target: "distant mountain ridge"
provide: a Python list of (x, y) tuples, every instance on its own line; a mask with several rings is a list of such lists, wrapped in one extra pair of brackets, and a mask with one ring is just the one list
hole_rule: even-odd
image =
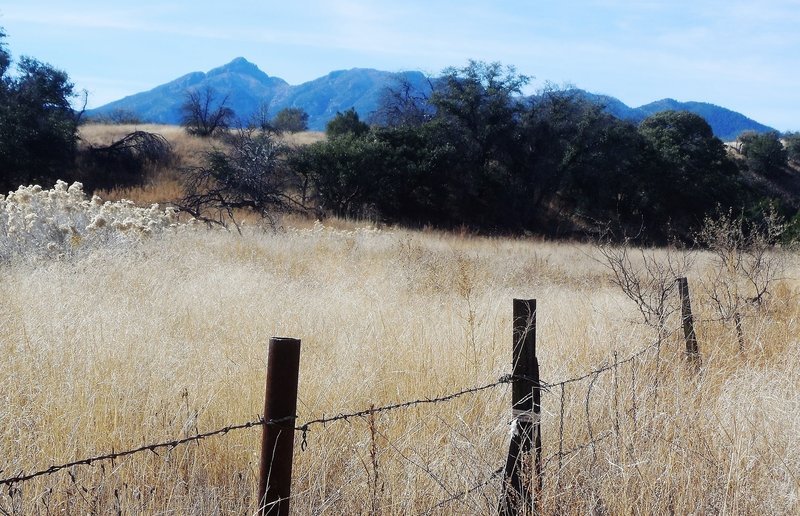
[[(353, 108), (365, 119), (376, 109), (385, 88), (393, 84), (398, 74), (381, 70), (359, 68), (335, 71), (323, 77), (298, 85), (291, 85), (281, 78), (270, 76), (241, 56), (228, 63), (207, 72), (193, 72), (147, 91), (135, 94), (88, 111), (89, 116), (108, 114), (116, 110), (131, 111), (144, 121), (177, 125), (180, 121), (180, 107), (188, 89), (211, 87), (221, 96), (228, 95), (228, 105), (244, 121), (267, 105), (271, 116), (286, 107), (300, 107), (309, 114), (309, 129), (323, 130), (327, 122), (338, 112)], [(680, 102), (673, 99), (663, 99), (635, 108), (630, 107), (614, 97), (575, 90), (587, 99), (602, 104), (607, 112), (619, 118), (638, 122), (651, 115), (664, 110), (683, 110), (695, 113), (705, 118), (717, 136), (726, 141), (734, 140), (743, 131), (768, 132), (774, 129), (729, 109), (703, 102)], [(427, 85), (427, 79), (420, 71), (400, 72), (413, 86), (423, 90)]]
[[(180, 110), (187, 90), (210, 87), (221, 97), (228, 96), (227, 105), (244, 121), (267, 106), (271, 117), (283, 108), (296, 107), (304, 109), (309, 115), (309, 128), (313, 130), (323, 130), (326, 124), (337, 112), (353, 108), (362, 116), (366, 116), (377, 108), (382, 91), (394, 81), (397, 74), (378, 70), (357, 68), (332, 72), (325, 76), (296, 86), (290, 85), (282, 79), (269, 76), (244, 58), (238, 57), (229, 63), (206, 72), (193, 72), (147, 91), (135, 94), (87, 111), (88, 116), (108, 114), (118, 109), (134, 113), (144, 121), (167, 124), (179, 124), (181, 119)], [(412, 84), (421, 86), (426, 79), (422, 72), (402, 72)]]

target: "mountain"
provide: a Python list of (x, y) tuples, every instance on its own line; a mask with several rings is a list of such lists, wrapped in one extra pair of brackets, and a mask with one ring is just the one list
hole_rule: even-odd
[[(244, 58), (238, 57), (229, 63), (205, 73), (194, 72), (148, 91), (132, 95), (88, 111), (89, 117), (107, 114), (120, 110), (132, 112), (145, 121), (177, 125), (180, 121), (180, 106), (184, 102), (186, 90), (212, 87), (219, 97), (228, 96), (228, 105), (241, 119), (245, 120), (267, 105), (271, 116), (286, 107), (300, 107), (309, 114), (309, 128), (313, 130), (323, 130), (326, 123), (338, 112), (353, 108), (364, 117), (376, 109), (382, 91), (396, 80), (397, 74), (378, 70), (357, 68), (332, 72), (326, 76), (295, 86), (290, 85), (282, 79), (269, 76)], [(402, 72), (412, 84), (423, 84), (425, 77), (421, 72)]]
[[(325, 76), (299, 85), (290, 85), (282, 79), (269, 76), (243, 57), (238, 57), (229, 63), (206, 72), (193, 72), (151, 90), (120, 99), (87, 112), (88, 116), (98, 116), (121, 110), (135, 113), (140, 119), (156, 123), (175, 124), (180, 123), (180, 108), (187, 90), (210, 87), (221, 96), (228, 95), (228, 104), (241, 119), (245, 121), (267, 105), (271, 116), (286, 107), (300, 107), (309, 114), (309, 129), (323, 130), (327, 122), (337, 113), (353, 108), (365, 119), (377, 108), (383, 89), (396, 83), (397, 74), (373, 69), (357, 68), (332, 72)], [(734, 140), (743, 131), (765, 132), (775, 130), (741, 114), (716, 105), (699, 102), (679, 102), (673, 99), (664, 99), (635, 108), (630, 107), (614, 97), (596, 94), (576, 89), (575, 93), (604, 106), (605, 110), (618, 118), (638, 122), (655, 113), (666, 110), (686, 110), (702, 116), (708, 121), (716, 136), (726, 141)], [(412, 86), (420, 90), (428, 89), (427, 78), (420, 72), (413, 71), (400, 73)]]
[(724, 141), (734, 141), (743, 131), (754, 131), (760, 133), (775, 131), (775, 129), (757, 122), (739, 113), (713, 104), (700, 102), (679, 102), (673, 99), (664, 99), (638, 107), (637, 110), (647, 116), (666, 110), (678, 110), (689, 111), (705, 118), (711, 127), (715, 135)]
[(592, 102), (601, 104), (607, 112), (619, 118), (637, 123), (656, 113), (669, 110), (688, 111), (701, 116), (708, 122), (716, 136), (724, 141), (734, 141), (743, 131), (754, 131), (760, 133), (776, 130), (749, 118), (742, 114), (713, 104), (700, 102), (682, 102), (672, 99), (664, 99), (649, 103), (639, 107), (631, 108), (616, 98), (605, 95), (600, 95), (576, 89), (574, 93)]

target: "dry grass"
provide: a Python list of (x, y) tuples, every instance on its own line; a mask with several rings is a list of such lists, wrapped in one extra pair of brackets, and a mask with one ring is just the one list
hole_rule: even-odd
[[(146, 184), (140, 187), (117, 188), (110, 190), (101, 190), (96, 193), (105, 200), (116, 201), (124, 199), (132, 200), (140, 205), (148, 205), (153, 203), (164, 204), (173, 203), (183, 196), (180, 168), (201, 165), (204, 153), (215, 147), (220, 147), (224, 145), (219, 139), (202, 138), (189, 135), (182, 127), (171, 125), (147, 124), (121, 124), (117, 125), (105, 124), (86, 124), (81, 126), (79, 135), (85, 145), (93, 145), (97, 146), (108, 145), (134, 131), (139, 130), (160, 134), (169, 141), (177, 159), (170, 168), (161, 170)], [(309, 131), (293, 134), (287, 133), (281, 137), (289, 145), (298, 146), (307, 145), (324, 139), (326, 135), (322, 132)]]
[[(524, 240), (474, 238), (401, 231), (358, 231), (289, 230), (283, 233), (245, 232), (244, 236), (201, 229), (157, 238), (127, 255), (98, 253), (80, 261), (39, 266), (5, 265), (0, 276), (0, 374), (7, 379), (0, 406), (0, 478), (113, 449), (118, 450), (254, 419), (262, 409), (266, 343), (271, 335), (294, 336), (303, 339), (298, 421), (381, 404), (434, 396), (493, 381), (510, 370), (511, 298), (538, 298), (538, 346), (543, 379), (551, 382), (579, 374), (637, 351), (653, 339), (652, 330), (634, 323), (634, 309), (612, 288), (591, 247)], [(771, 311), (748, 319), (749, 350), (739, 357), (733, 330), (702, 320), (708, 317), (700, 290), (694, 294), (704, 371), (695, 377), (683, 362), (677, 337), (633, 363), (564, 388), (564, 452), (603, 435), (599, 443), (558, 461), (561, 389), (543, 395), (543, 435), (545, 464), (544, 513), (717, 513), (786, 514), (800, 511), (800, 451), (794, 442), (800, 433), (800, 353), (798, 349), (798, 263), (794, 262), (773, 298)], [(417, 514), (477, 484), (505, 463), (511, 390), (504, 386), (449, 402), (313, 428), (308, 434), (308, 450), (296, 449), (292, 507), (295, 514)], [(245, 514), (253, 512), (260, 430), (253, 428), (156, 454), (148, 453), (44, 477), (0, 492), (0, 509), (6, 513)], [(433, 511), (437, 514), (484, 514), (496, 511), (500, 480), (495, 481)]]

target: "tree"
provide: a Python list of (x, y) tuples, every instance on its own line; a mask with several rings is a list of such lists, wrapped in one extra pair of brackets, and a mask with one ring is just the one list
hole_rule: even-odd
[(789, 132), (784, 135), (784, 139), (787, 152), (787, 156), (789, 160), (798, 165), (800, 165), (800, 133), (796, 132)]
[(218, 101), (218, 95), (214, 89), (210, 87), (199, 88), (186, 91), (184, 103), (180, 106), (181, 116), (181, 124), (189, 134), (202, 137), (210, 137), (221, 131), (228, 129), (235, 115), (234, 111), (226, 105), (228, 100), (227, 95)]
[(273, 129), (278, 132), (287, 132), (294, 133), (308, 130), (308, 121), (309, 115), (303, 109), (294, 107), (281, 109), (273, 119), (271, 124)]
[(227, 151), (216, 149), (206, 153), (204, 165), (186, 169), (185, 196), (177, 203), (181, 209), (200, 220), (225, 226), (230, 222), (239, 228), (236, 218), (236, 210), (250, 210), (274, 223), (274, 213), (301, 206), (287, 193), (290, 189), (283, 159), (288, 149), (268, 132), (252, 128), (242, 128), (232, 135), (226, 136)]
[(447, 182), (450, 198), (448, 202), (454, 222), (477, 227), (509, 227), (513, 222), (507, 209), (510, 179), (519, 171), (520, 154), (524, 149), (521, 139), (521, 119), (526, 107), (520, 92), (529, 81), (528, 77), (518, 74), (513, 67), (471, 60), (465, 68), (447, 68), (438, 80), (429, 100), (436, 112), (430, 123), (439, 127), (439, 139), (455, 150)]
[(11, 56), (8, 50), (4, 40), (7, 36), (4, 30), (0, 26), (0, 77), (5, 77), (5, 74), (9, 67), (11, 62)]
[(352, 134), (345, 134), (338, 137), (315, 143), (301, 149), (292, 159), (292, 168), (299, 175), (307, 178), (311, 184), (318, 211), (344, 217), (361, 217), (371, 214), (376, 202), (384, 197), (383, 178), (388, 150), (385, 144), (372, 138), (358, 137)]
[(343, 113), (339, 112), (326, 124), (326, 136), (333, 137), (349, 134), (356, 136), (361, 136), (365, 134), (369, 131), (369, 125), (361, 121), (357, 112), (352, 107)]
[(17, 72), (13, 77), (9, 73), (11, 58), (3, 41), (5, 33), (0, 29), (0, 189), (7, 191), (23, 184), (37, 183), (44, 186), (52, 184), (58, 179), (68, 179), (73, 169), (77, 143), (77, 131), (82, 111), (76, 113), (70, 102), (77, 96), (67, 74), (60, 70), (29, 57), (22, 57), (17, 64)]
[(117, 108), (103, 114), (92, 116), (89, 121), (95, 123), (115, 125), (132, 125), (143, 124), (144, 122), (136, 112), (127, 109)]
[(371, 124), (383, 127), (417, 127), (431, 120), (434, 110), (429, 101), (430, 95), (433, 90), (433, 81), (429, 78), (425, 78), (424, 83), (413, 83), (409, 74), (394, 74), (394, 84), (386, 87), (381, 93), (377, 109), (370, 115), (369, 120)]
[(788, 152), (780, 140), (779, 134), (774, 131), (764, 133), (747, 132), (739, 136), (738, 140), (742, 143), (742, 154), (744, 154), (749, 169), (755, 173), (766, 176), (775, 176), (781, 173), (788, 163)]
[(650, 193), (646, 200), (645, 222), (650, 228), (666, 227), (669, 223), (675, 231), (685, 236), (719, 205), (727, 208), (738, 203), (740, 191), (735, 163), (729, 158), (723, 142), (714, 136), (710, 125), (699, 115), (683, 111), (663, 111), (647, 118), (639, 125), (639, 131), (653, 148), (657, 160), (642, 179), (644, 188)]

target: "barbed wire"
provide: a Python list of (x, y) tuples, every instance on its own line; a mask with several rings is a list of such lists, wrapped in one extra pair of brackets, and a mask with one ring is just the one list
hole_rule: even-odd
[(614, 435), (614, 432), (609, 430), (600, 433), (598, 436), (591, 440), (576, 446), (569, 450), (565, 451), (555, 452), (544, 459), (542, 469), (545, 470), (553, 460), (557, 458), (562, 461), (570, 456), (586, 449), (592, 447)]
[[(550, 388), (558, 387), (581, 381), (637, 359), (651, 349), (661, 345), (663, 339), (646, 346), (622, 361), (605, 365), (579, 376), (555, 382), (546, 382), (526, 376), (506, 374), (502, 376), (495, 382), (468, 388), (452, 393), (432, 398), (424, 398), (365, 409), (348, 413), (341, 413), (334, 416), (317, 418), (310, 420), (294, 428), (302, 433), (301, 450), (307, 449), (307, 435), (313, 425), (326, 425), (330, 423), (364, 417), (369, 415), (428, 404), (443, 403), (470, 394), (476, 393), (518, 380), (524, 380), (536, 383), (540, 389), (549, 392)], [(279, 424), (298, 419), (296, 415), (274, 420), (265, 421), (263, 417), (242, 423), (230, 425), (214, 430), (179, 439), (143, 445), (135, 448), (122, 451), (114, 451), (48, 467), (48, 468), (25, 474), (21, 473), (13, 477), (0, 479), (0, 485), (12, 486), (42, 476), (52, 474), (67, 468), (115, 459), (147, 451), (154, 452), (163, 448), (174, 448), (180, 445), (201, 440), (239, 430), (271, 424)]]
[(308, 421), (295, 429), (302, 432), (301, 450), (307, 448), (307, 434), (312, 425), (322, 425), (323, 427), (329, 423), (360, 417), (371, 415), (398, 409), (407, 408), (419, 405), (439, 403), (450, 401), (459, 397), (496, 387), (503, 384), (511, 383), (515, 378), (514, 376), (507, 374), (502, 376), (496, 381), (492, 383), (466, 389), (453, 393), (434, 398), (424, 398), (416, 400), (396, 403), (379, 407), (371, 407), (371, 408), (349, 413), (341, 413), (335, 416), (318, 418)]
[(597, 368), (575, 377), (565, 379), (553, 382), (545, 381), (528, 376), (522, 375), (511, 376), (510, 380), (519, 379), (528, 381), (539, 384), (540, 389), (546, 392), (552, 392), (553, 389), (582, 381), (634, 361), (651, 350), (662, 346), (665, 339), (661, 339), (645, 346), (624, 359), (613, 363), (605, 363)]
[(11, 485), (24, 482), (40, 476), (52, 474), (64, 469), (82, 465), (91, 465), (96, 462), (111, 460), (147, 451), (158, 454), (156, 450), (164, 448), (172, 449), (182, 444), (198, 441), (218, 435), (222, 435), (229, 432), (264, 425), (276, 425), (295, 420), (297, 416), (289, 416), (283, 418), (267, 421), (262, 418), (239, 424), (230, 425), (219, 429), (194, 435), (189, 437), (144, 445), (131, 449), (118, 452), (114, 451), (57, 465), (53, 465), (45, 469), (26, 474), (21, 473), (14, 477), (0, 479), (0, 485)]
[(437, 503), (436, 505), (432, 506), (420, 514), (420, 516), (427, 516), (431, 514), (436, 510), (441, 508), (470, 494), (484, 487), (499, 477), (502, 472), (503, 474), (504, 468), (502, 467), (496, 470), (484, 480), (477, 484), (471, 487)]
[[(122, 451), (114, 451), (61, 464), (51, 466), (45, 469), (25, 474), (21, 473), (13, 477), (0, 479), (0, 485), (11, 485), (24, 482), (40, 476), (52, 474), (67, 468), (83, 465), (91, 465), (96, 462), (111, 460), (147, 451), (155, 453), (157, 449), (168, 448), (174, 448), (180, 445), (239, 430), (270, 424), (278, 424), (297, 420), (297, 415), (266, 421), (263, 417), (242, 423), (230, 425), (214, 430), (179, 439), (143, 445), (135, 448)], [(307, 446), (306, 435), (312, 425), (325, 425), (332, 422), (366, 416), (372, 414), (419, 405), (446, 402), (468, 394), (478, 392), (511, 382), (513, 377), (509, 375), (503, 375), (495, 382), (465, 389), (452, 393), (433, 398), (426, 398), (346, 413), (341, 413), (335, 416), (318, 418), (306, 422), (294, 429), (303, 433), (302, 444), (302, 450)]]

